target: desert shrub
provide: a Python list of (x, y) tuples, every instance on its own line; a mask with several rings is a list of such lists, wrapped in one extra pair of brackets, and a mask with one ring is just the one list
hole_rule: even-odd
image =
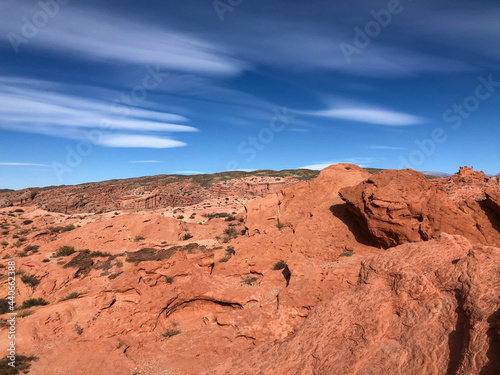
[(6, 241), (2, 241), (1, 243), (0, 241), (0, 245), (3, 245), (1, 246), (6, 247), (9, 243)]
[(29, 357), (22, 355), (16, 355), (15, 366), (14, 368), (8, 364), (12, 361), (6, 357), (0, 359), (0, 374), (5, 375), (16, 375), (20, 373), (24, 373), (24, 374), (28, 373), (30, 368), (31, 364), (30, 362), (38, 360), (38, 357), (34, 356), (29, 356)]
[(90, 256), (93, 257), (110, 257), (111, 255), (111, 254), (107, 252), (97, 251), (92, 251), (94, 252), (90, 252)]
[(78, 298), (78, 297), (82, 295), (84, 293), (72, 292), (60, 300), (61, 301), (65, 301)]
[(183, 215), (179, 215), (178, 214), (177, 219), (181, 220), (185, 218), (184, 217)]
[(19, 240), (17, 241), (16, 241), (13, 245), (18, 248), (22, 246), (23, 242), (24, 241)]
[(225, 218), (232, 217), (232, 215), (228, 213), (224, 212), (220, 213), (215, 213), (203, 214), (202, 216), (209, 219), (210, 220), (214, 218)]
[(109, 280), (112, 280), (116, 278), (122, 274), (124, 272), (118, 272), (113, 274), (112, 274), (109, 276), (108, 277)]
[(32, 287), (36, 287), (40, 282), (40, 281), (37, 277), (33, 275), (23, 274), (21, 277), (21, 281), (25, 284)]
[(9, 231), (7, 230), (3, 231), (2, 230), (2, 235), (8, 235), (9, 233)]
[(172, 284), (174, 280), (174, 278), (170, 276), (165, 276), (165, 282), (168, 284)]
[(284, 227), (284, 225), (278, 221), (276, 225), (277, 228), (280, 229)]
[(235, 238), (238, 237), (239, 234), (237, 230), (232, 226), (228, 226), (223, 232), (224, 236), (223, 242), (226, 243)]
[(145, 237), (138, 235), (134, 237), (133, 242), (139, 242), (145, 240)]
[(76, 226), (72, 224), (66, 226), (48, 227), (46, 228), (52, 233), (61, 233), (70, 231), (76, 229)]
[(172, 337), (181, 333), (181, 331), (177, 329), (168, 329), (161, 335), (166, 338), (168, 338), (167, 339)]
[(236, 217), (232, 215), (230, 215), (226, 217), (225, 220), (227, 222), (236, 220)]
[(346, 170), (350, 170), (352, 168), (350, 166), (346, 166), (345, 168)]
[(281, 270), (285, 268), (286, 268), (287, 265), (285, 261), (281, 260), (277, 262), (276, 262), (273, 267), (273, 270)]
[(258, 279), (257, 277), (252, 277), (248, 276), (242, 279), (243, 284), (249, 285), (253, 285)]
[(50, 259), (45, 258), (41, 261), (45, 263), (50, 262)]
[(83, 333), (83, 330), (80, 326), (76, 325), (75, 328), (77, 334), (80, 335)]
[(184, 233), (183, 240), (185, 241), (190, 239), (194, 237), (193, 236), (191, 233), (186, 233), (185, 235)]
[(22, 318), (32, 315), (34, 313), (30, 310), (26, 309), (25, 310), (21, 310), (17, 315), (17, 317)]
[(25, 309), (36, 306), (43, 306), (49, 304), (42, 298), (33, 298), (24, 301), (21, 306), (20, 309)]
[(25, 211), (21, 209), (17, 209), (12, 212), (19, 213), (24, 213)]
[(68, 256), (74, 253), (75, 253), (75, 251), (74, 247), (70, 246), (63, 246), (59, 248), (54, 255), (54, 257), (61, 257)]
[(354, 255), (354, 251), (352, 250), (348, 250), (343, 253), (338, 256), (340, 257), (344, 256), (348, 257)]
[(3, 314), (4, 314), (10, 311), (9, 304), (9, 300), (5, 299), (0, 299), (0, 315)]
[(29, 245), (24, 248), (24, 252), (30, 252), (34, 253), (38, 252), (39, 246), (37, 245)]
[(31, 220), (25, 220), (21, 223), (24, 225), (28, 225), (32, 223), (34, 222)]
[(224, 263), (228, 261), (235, 254), (234, 247), (230, 246), (225, 250), (225, 256), (219, 260), (220, 263)]
[(12, 239), (18, 239), (19, 237), (19, 235), (15, 234), (12, 236)]

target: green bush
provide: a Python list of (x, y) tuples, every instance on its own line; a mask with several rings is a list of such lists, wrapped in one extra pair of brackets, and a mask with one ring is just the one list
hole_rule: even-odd
[(172, 337), (181, 333), (181, 331), (176, 329), (168, 329), (162, 334), (163, 336), (163, 337), (167, 338), (167, 339)]
[(54, 255), (54, 257), (59, 257), (68, 256), (74, 253), (75, 253), (75, 251), (74, 247), (70, 246), (63, 246), (59, 248)]
[(229, 226), (223, 231), (224, 237), (223, 242), (226, 243), (230, 241), (232, 239), (238, 237), (239, 233), (234, 227), (230, 226)]
[(247, 285), (253, 285), (258, 279), (257, 277), (253, 277), (247, 276), (246, 278), (242, 278), (243, 283)]
[(338, 256), (340, 257), (344, 256), (347, 257), (354, 255), (354, 251), (352, 250), (348, 250), (343, 253)]
[(21, 281), (25, 284), (32, 287), (36, 287), (40, 282), (40, 281), (37, 277), (33, 275), (23, 274), (21, 277)]
[(35, 306), (43, 306), (49, 304), (42, 298), (31, 298), (33, 299), (29, 299), (23, 302), (20, 308), (21, 309), (26, 309)]
[(52, 233), (61, 233), (70, 231), (76, 229), (76, 226), (72, 224), (65, 226), (51, 227), (47, 227), (48, 230)]
[(78, 297), (82, 295), (84, 293), (72, 292), (60, 300), (61, 301), (65, 301), (78, 298)]
[(285, 269), (287, 265), (285, 261), (281, 260), (277, 262), (276, 262), (273, 267), (273, 270), (280, 270)]

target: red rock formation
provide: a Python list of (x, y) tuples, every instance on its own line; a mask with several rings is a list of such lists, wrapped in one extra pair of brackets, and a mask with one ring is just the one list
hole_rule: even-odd
[(371, 177), (364, 182), (354, 187), (348, 187), (341, 189), (340, 194), (360, 223), (366, 226), (379, 245), (385, 248), (405, 243), (423, 241), (439, 237), (440, 233), (462, 234), (474, 243), (491, 244), (500, 245), (500, 236), (498, 219), (492, 221), (481, 205), (471, 199), (460, 204), (449, 199), (445, 191), (435, 184), (426, 180), (424, 174), (409, 169), (400, 171), (392, 170), (385, 170)]
[(474, 247), (463, 237), (443, 234), (436, 240), (423, 243), (401, 245), (380, 255), (368, 258), (363, 264), (357, 286), (335, 296), (321, 304), (297, 332), (280, 341), (263, 345), (238, 357), (230, 359), (205, 374), (295, 374), (299, 375), (318, 374), (434, 374), (491, 375), (500, 373), (500, 347), (499, 343), (500, 309), (498, 275), (500, 271), (500, 248), (480, 246)]

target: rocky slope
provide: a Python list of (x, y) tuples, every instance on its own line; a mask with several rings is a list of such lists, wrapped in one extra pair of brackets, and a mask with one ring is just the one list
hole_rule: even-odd
[[(0, 208), (0, 257), (4, 266), (14, 258), (17, 270), (18, 354), (25, 355), (31, 374), (225, 374), (259, 374), (402, 373), (493, 374), (498, 370), (499, 249), (492, 246), (500, 229), (494, 203), (500, 188), (490, 179), (427, 181), (422, 175), (412, 171), (387, 171), (373, 176), (355, 165), (341, 164), (324, 169), (317, 178), (292, 184), (252, 190), (252, 198), (213, 199), (217, 193), (248, 195), (248, 183), (261, 184), (263, 176), (211, 183), (198, 181), (208, 199), (186, 206), (165, 207), (124, 209), (103, 213), (79, 215), (49, 212), (35, 205)], [(7, 345), (8, 315), (0, 319), (0, 345)], [(7, 269), (0, 268), (0, 289), (7, 291)], [(64, 197), (63, 193), (51, 196), (57, 203)], [(405, 215), (396, 203), (407, 203)], [(0, 313), (5, 312), (5, 300), (0, 300)], [(187, 186), (196, 182), (187, 180), (176, 182)]]
[(164, 175), (108, 181), (71, 186), (25, 189), (17, 191), (0, 192), (0, 207), (35, 205), (50, 212), (73, 213), (86, 213), (124, 209), (149, 209), (193, 205), (203, 201), (224, 199), (233, 196), (242, 199), (261, 197), (274, 192), (303, 180), (308, 180), (317, 176), (319, 172), (308, 170), (292, 170), (274, 171), (263, 170), (252, 172), (225, 172), (216, 174), (187, 176), (181, 175)]

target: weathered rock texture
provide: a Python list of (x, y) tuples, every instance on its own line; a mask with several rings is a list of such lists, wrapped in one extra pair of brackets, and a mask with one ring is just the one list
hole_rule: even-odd
[(295, 334), (277, 342), (262, 345), (250, 352), (229, 360), (206, 374), (346, 374), (430, 374), (492, 375), (500, 373), (500, 349), (498, 332), (500, 327), (500, 278), (500, 248), (481, 246), (474, 247), (463, 237), (443, 234), (436, 240), (423, 243), (402, 245), (363, 261), (357, 286), (337, 295), (320, 305)]
[[(340, 190), (340, 194), (347, 203), (351, 212), (363, 226), (367, 228), (380, 246), (386, 248), (409, 242), (425, 241), (438, 237), (440, 233), (460, 234), (475, 243), (500, 245), (500, 221), (484, 201), (478, 201), (468, 197), (460, 201), (449, 199), (447, 193), (437, 184), (425, 179), (424, 174), (408, 169), (405, 170), (386, 170), (372, 176), (362, 183), (353, 187), (346, 187)], [(479, 178), (484, 182), (484, 174)]]

